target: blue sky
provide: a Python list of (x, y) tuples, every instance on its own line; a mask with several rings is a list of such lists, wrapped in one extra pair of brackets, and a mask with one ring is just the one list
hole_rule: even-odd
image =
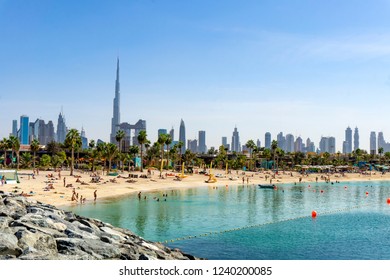
[(134, 123), (139, 119), (146, 119), (149, 138), (155, 142), (158, 128), (174, 128), (177, 138), (181, 117), (185, 121), (188, 139), (197, 138), (198, 130), (206, 130), (207, 146), (220, 146), (222, 135), (231, 138), (234, 127), (239, 129), (242, 144), (251, 139), (264, 141), (264, 133), (270, 131), (273, 139), (281, 131), (313, 140), (317, 147), (321, 136), (336, 136), (337, 150), (341, 150), (346, 127), (359, 127), (361, 148), (368, 149), (370, 131), (383, 131), (386, 140), (390, 141), (390, 129), (386, 115), (390, 98), (390, 0), (364, 1), (313, 1), (277, 1), (225, 0), (203, 1), (136, 0), (124, 1), (38, 1), (0, 0), (0, 126), (0, 137), (8, 137), (13, 120), (24, 114), (33, 119), (53, 120), (55, 125), (62, 106), (68, 128), (85, 129), (88, 138), (109, 140), (114, 92), (116, 59), (120, 56), (121, 72), (121, 121)]

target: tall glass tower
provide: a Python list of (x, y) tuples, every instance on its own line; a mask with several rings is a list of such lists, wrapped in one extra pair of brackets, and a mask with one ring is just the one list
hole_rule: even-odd
[(359, 132), (357, 126), (354, 131), (354, 150), (355, 152), (358, 148), (359, 150)]
[(185, 125), (183, 119), (181, 119), (179, 131), (179, 142), (180, 140), (183, 144), (183, 145), (181, 149), (182, 154), (184, 154), (186, 150), (186, 142)]
[(115, 139), (117, 131), (119, 130), (120, 120), (120, 93), (119, 72), (119, 59), (118, 57), (117, 62), (116, 78), (115, 87), (115, 97), (113, 101), (113, 115), (111, 125), (110, 143), (116, 143), (116, 139)]
[(64, 116), (62, 112), (61, 111), (58, 118), (57, 129), (57, 142), (60, 143), (64, 143), (65, 141), (66, 136), (67, 132), (67, 129), (65, 124), (65, 120)]
[(20, 118), (20, 144), (27, 145), (29, 144), (29, 117), (25, 115), (22, 115)]

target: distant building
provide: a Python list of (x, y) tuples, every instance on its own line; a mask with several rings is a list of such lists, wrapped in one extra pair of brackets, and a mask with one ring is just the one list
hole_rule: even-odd
[(286, 151), (286, 139), (283, 135), (283, 132), (280, 132), (277, 136), (278, 147), (279, 147), (284, 151)]
[(354, 148), (353, 148), (355, 152), (358, 148), (359, 150), (359, 132), (357, 126), (354, 131)]
[(82, 127), (80, 135), (81, 137), (82, 145), (82, 149), (88, 149), (89, 145), (88, 147), (88, 138), (86, 136), (84, 128)]
[(290, 152), (291, 153), (295, 151), (295, 145), (294, 136), (291, 134), (287, 134), (286, 137), (286, 152)]
[(199, 131), (198, 134), (199, 144), (197, 152), (200, 153), (205, 153), (203, 154), (207, 153), (206, 138), (206, 132), (204, 131)]
[(267, 149), (271, 149), (271, 134), (270, 132), (266, 132), (265, 135), (265, 148)]
[(376, 138), (376, 134), (373, 130), (370, 135), (370, 153), (371, 155), (375, 155), (377, 151)]
[(383, 132), (379, 132), (378, 135), (378, 149), (381, 148), (383, 148), (383, 152), (386, 153), (386, 152), (390, 152), (390, 143), (386, 142), (383, 135)]
[(163, 134), (167, 134), (167, 129), (158, 129), (158, 136), (162, 135)]
[(239, 133), (236, 126), (233, 132), (231, 146), (231, 151), (235, 152), (239, 152), (241, 151), (240, 147), (241, 148), (239, 136)]
[(345, 141), (343, 143), (343, 152), (344, 154), (348, 154), (352, 152), (352, 129), (349, 127), (348, 126), (345, 132)]
[(57, 128), (57, 142), (60, 143), (64, 143), (65, 141), (66, 136), (67, 132), (67, 128), (65, 122), (65, 118), (62, 112), (61, 111), (58, 117)]
[(119, 57), (117, 60), (116, 76), (115, 87), (115, 96), (113, 102), (113, 116), (111, 122), (111, 127), (110, 142), (112, 143), (116, 143), (116, 134), (120, 127), (119, 127), (121, 123), (120, 122), (120, 92), (119, 71)]
[(197, 153), (198, 151), (198, 141), (196, 139), (192, 140), (189, 139), (187, 142), (187, 144), (188, 150), (189, 150), (193, 153)]
[(319, 148), (320, 146), (320, 152), (322, 153), (327, 152), (331, 154), (334, 154), (336, 151), (336, 142), (335, 137), (321, 137), (320, 143)]
[(303, 141), (301, 137), (300, 136), (296, 138), (295, 143), (294, 151), (297, 152), (303, 152)]
[(182, 154), (184, 154), (186, 150), (186, 136), (185, 125), (183, 119), (181, 119), (179, 131), (179, 142), (180, 140), (183, 144), (182, 148), (181, 149)]
[(23, 145), (28, 145), (29, 143), (29, 117), (25, 115), (22, 115), (20, 118), (20, 123), (19, 136), (20, 144)]
[(256, 144), (257, 148), (261, 148), (261, 142), (258, 138)]
[(173, 126), (169, 133), (169, 134), (171, 138), (173, 142), (174, 140), (174, 129)]
[(315, 147), (314, 142), (311, 141), (310, 138), (307, 138), (306, 143), (306, 152), (315, 152)]
[(18, 133), (17, 120), (13, 120), (12, 123), (12, 131), (11, 135), (17, 137), (18, 137)]
[(230, 146), (227, 142), (227, 137), (225, 136), (223, 137), (222, 138), (222, 144), (226, 150), (227, 148), (228, 152), (230, 150)]

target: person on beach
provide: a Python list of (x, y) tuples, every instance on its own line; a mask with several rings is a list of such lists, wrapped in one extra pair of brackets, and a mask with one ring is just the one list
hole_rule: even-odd
[(138, 195), (138, 199), (141, 200), (141, 192), (139, 192)]
[(97, 199), (97, 190), (95, 190), (94, 193), (94, 201), (98, 200)]
[(66, 185), (66, 177), (63, 178), (64, 188)]

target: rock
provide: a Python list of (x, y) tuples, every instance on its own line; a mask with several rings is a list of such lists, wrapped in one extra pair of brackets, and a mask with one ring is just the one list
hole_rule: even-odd
[(23, 254), (25, 255), (31, 252), (34, 253), (39, 252), (39, 255), (43, 256), (50, 255), (57, 255), (57, 245), (55, 240), (52, 236), (40, 232), (36, 233), (31, 232), (26, 229), (17, 231), (15, 234), (18, 240), (18, 246), (23, 250)]
[(10, 255), (18, 257), (18, 256), (22, 254), (22, 250), (18, 245), (18, 240), (15, 236), (15, 235), (8, 233), (2, 233), (0, 236), (0, 255)]

